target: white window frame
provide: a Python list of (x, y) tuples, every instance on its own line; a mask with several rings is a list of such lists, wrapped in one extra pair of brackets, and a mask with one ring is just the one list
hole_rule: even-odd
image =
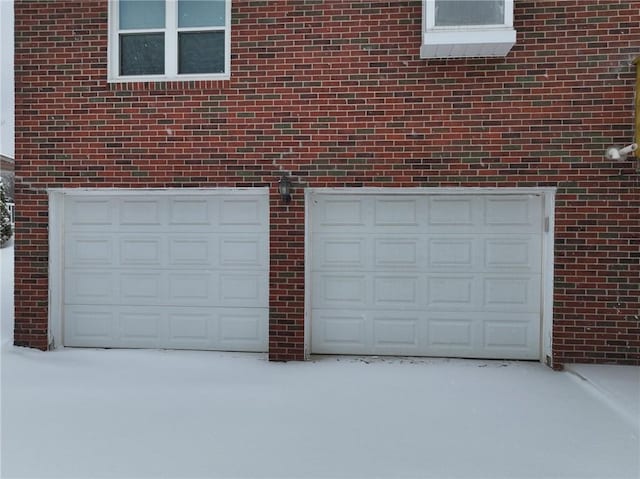
[[(514, 0), (504, 0), (504, 22), (500, 24), (447, 26), (435, 26), (435, 0), (423, 0), (423, 5), (421, 58), (465, 57), (500, 56), (505, 56), (515, 43), (516, 37), (516, 32), (513, 27), (514, 9)], [(453, 51), (452, 55), (446, 51)]]
[[(108, 0), (108, 21), (109, 27), (108, 50), (108, 82), (135, 82), (213, 80), (226, 80), (230, 78), (231, 58), (231, 6), (232, 0), (225, 0), (225, 25), (220, 27), (200, 27), (178, 28), (178, 0), (165, 0), (165, 28), (134, 29), (126, 30), (127, 33), (163, 32), (165, 36), (165, 57), (164, 61), (165, 73), (158, 75), (120, 75), (119, 8), (119, 0)], [(188, 32), (191, 31), (225, 31), (225, 71), (221, 73), (206, 73), (178, 74), (178, 32)]]

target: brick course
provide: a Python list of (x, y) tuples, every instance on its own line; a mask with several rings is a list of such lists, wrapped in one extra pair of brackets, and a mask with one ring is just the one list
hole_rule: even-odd
[[(602, 157), (607, 146), (629, 144), (633, 137), (634, 59), (640, 55), (640, 2), (636, 0), (517, 0), (515, 7), (517, 44), (506, 58), (420, 60), (422, 1), (354, 2), (335, 0), (233, 1), (231, 80), (107, 84), (107, 1), (16, 0), (16, 195), (18, 203), (15, 250), (16, 291), (15, 344), (47, 349), (48, 283), (48, 187), (271, 187), (270, 359), (279, 360), (303, 359), (304, 267), (304, 187), (557, 187), (555, 239), (554, 362), (612, 362), (640, 365), (640, 214), (639, 177), (632, 162), (609, 162)], [(277, 195), (278, 172), (290, 171), (296, 183), (292, 203), (283, 206)]]

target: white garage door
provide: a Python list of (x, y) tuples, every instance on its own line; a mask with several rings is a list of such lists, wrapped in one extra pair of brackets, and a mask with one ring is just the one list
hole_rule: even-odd
[(217, 194), (171, 195), (163, 194), (91, 195), (64, 195), (64, 279), (63, 332), (65, 346), (90, 347), (162, 348), (213, 350), (266, 351), (268, 322), (268, 198), (265, 190)]
[(310, 194), (311, 240), (311, 349), (313, 353), (440, 356), (482, 358), (538, 359), (540, 355), (542, 244), (543, 221), (542, 195), (376, 195), (321, 193)]

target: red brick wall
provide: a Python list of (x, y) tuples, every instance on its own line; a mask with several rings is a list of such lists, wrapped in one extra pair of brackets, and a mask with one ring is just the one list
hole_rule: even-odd
[[(107, 1), (27, 1), (17, 0), (16, 6), (16, 163), (19, 210), (16, 241), (16, 344), (47, 348), (48, 210), (46, 187), (168, 187), (271, 186), (270, 358), (278, 360), (303, 358), (304, 218), (303, 186), (462, 187), (557, 187), (555, 254), (554, 361), (640, 363), (639, 177), (631, 162), (609, 162), (602, 157), (606, 147), (631, 143), (633, 132), (634, 58), (640, 56), (640, 3), (636, 0), (517, 0), (514, 16), (519, 41), (507, 58), (420, 60), (421, 1), (351, 2), (339, 0), (233, 1), (232, 70), (229, 81), (144, 84), (107, 84)], [(291, 171), (298, 184), (291, 205), (283, 206), (277, 197), (276, 183), (279, 170)]]

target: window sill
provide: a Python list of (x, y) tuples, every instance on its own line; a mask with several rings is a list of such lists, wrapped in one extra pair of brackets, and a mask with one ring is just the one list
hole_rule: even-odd
[(108, 83), (134, 83), (175, 82), (209, 81), (224, 80), (230, 80), (230, 74), (225, 73), (223, 74), (211, 74), (170, 76), (158, 75), (147, 75), (133, 76), (135, 75), (128, 76), (110, 77), (107, 79)]
[(420, 58), (446, 58), (469, 57), (505, 57), (516, 43), (516, 31), (510, 27), (500, 27), (478, 28), (455, 28), (436, 28), (426, 31), (423, 36), (423, 42), (420, 52)]
[(178, 77), (162, 77), (138, 76), (111, 78), (107, 78), (107, 84), (110, 90), (117, 91), (174, 91), (197, 90), (205, 89), (212, 90), (228, 87), (228, 81), (231, 79), (229, 74), (223, 75), (198, 75)]

